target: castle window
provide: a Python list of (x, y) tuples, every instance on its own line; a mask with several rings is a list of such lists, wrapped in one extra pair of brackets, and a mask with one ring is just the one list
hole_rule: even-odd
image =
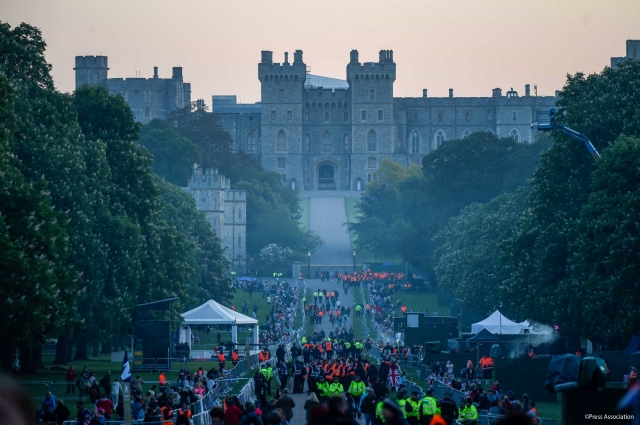
[(324, 122), (327, 123), (330, 121), (330, 116), (328, 111), (325, 111), (324, 114)]
[(434, 149), (436, 149), (441, 146), (441, 145), (446, 139), (446, 135), (444, 131), (440, 129), (435, 133), (434, 138)]
[(367, 175), (367, 182), (370, 182), (368, 183), (372, 182), (372, 174), (370, 173), (368, 174)]
[(310, 121), (310, 116), (309, 112), (305, 112), (305, 121), (308, 122)]
[(361, 119), (362, 121), (366, 121), (367, 117), (367, 111), (365, 110), (361, 110)]
[(513, 110), (515, 111), (512, 111), (512, 121), (517, 121), (517, 111)]
[(443, 114), (442, 112), (438, 112), (437, 119), (438, 117), (438, 122), (442, 122), (443, 120)]
[(348, 109), (349, 107), (348, 103), (345, 103), (344, 106), (345, 109)]
[(414, 130), (411, 134), (410, 141), (411, 139), (411, 153), (419, 153), (420, 151), (420, 134), (418, 131)]
[(383, 121), (384, 115), (383, 110), (378, 110), (377, 112), (378, 117), (378, 121), (381, 122)]
[(255, 153), (256, 151), (256, 137), (255, 132), (252, 131), (248, 133), (247, 138), (247, 152), (251, 153)]
[(368, 132), (367, 137), (367, 151), (370, 152), (376, 152), (377, 150), (377, 133), (373, 129)]
[(367, 168), (372, 169), (378, 168), (377, 167), (377, 158), (373, 157), (369, 157), (367, 161)]
[(389, 81), (390, 79), (388, 74), (387, 74), (385, 79), (387, 80), (385, 81)]
[(287, 144), (285, 131), (281, 129), (281, 130), (278, 131), (276, 138), (276, 151), (281, 152), (286, 152)]
[(461, 139), (465, 139), (469, 137), (471, 135), (471, 131), (469, 129), (465, 129), (462, 134), (461, 137)]
[(465, 122), (469, 122), (470, 120), (470, 112), (468, 111), (467, 110), (464, 114), (464, 118)]
[(285, 169), (286, 167), (286, 158), (277, 158), (277, 162), (276, 167), (279, 169)]
[(347, 111), (346, 110), (343, 114), (343, 120), (344, 122), (348, 122), (349, 120), (349, 112)]
[(279, 89), (279, 101), (282, 102), (284, 101), (284, 89)]
[(359, 81), (359, 75), (356, 75), (355, 80), (358, 81)]
[(518, 130), (514, 128), (509, 133), (509, 137), (513, 138), (516, 142), (520, 142), (521, 141), (520, 136), (520, 134)]
[(276, 122), (276, 111), (271, 111), (271, 122), (274, 123)]
[(293, 116), (292, 111), (287, 111), (287, 120), (290, 124), (292, 122), (292, 118)]
[(305, 138), (304, 149), (305, 153), (310, 153), (311, 147), (311, 138), (309, 133), (305, 134)]
[(370, 89), (369, 93), (370, 95), (370, 101), (375, 101), (375, 89)]
[(350, 161), (348, 157), (345, 157), (343, 160), (343, 168), (346, 170), (348, 170), (350, 166)]
[(331, 134), (327, 131), (326, 130), (323, 134), (322, 139), (322, 152), (325, 153), (331, 153), (332, 151), (332, 143)]
[(344, 153), (349, 153), (350, 151), (350, 142), (349, 135), (347, 134), (345, 134), (343, 138), (343, 147)]
[(145, 108), (144, 114), (145, 118), (150, 118), (151, 114), (150, 108), (146, 107), (148, 108)]
[(238, 236), (238, 245), (240, 246), (242, 243), (242, 237), (240, 236)]

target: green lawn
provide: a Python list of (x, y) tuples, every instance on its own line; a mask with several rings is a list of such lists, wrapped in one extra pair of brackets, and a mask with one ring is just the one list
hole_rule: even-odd
[(536, 402), (536, 407), (539, 417), (560, 420), (562, 419), (562, 402)]
[(300, 200), (301, 213), (301, 217), (299, 223), (301, 228), (306, 229), (310, 228), (309, 227), (309, 198), (307, 197), (301, 197)]
[[(401, 300), (403, 304), (407, 306), (407, 312), (411, 312), (412, 309), (415, 312), (422, 312), (427, 310), (431, 316), (435, 310), (439, 316), (448, 316), (450, 312), (448, 307), (437, 306), (437, 293), (431, 293), (418, 294), (412, 293), (408, 294), (400, 293), (396, 293), (392, 295), (391, 299), (394, 304), (397, 303), (397, 300)], [(399, 309), (396, 314), (400, 313)]]
[[(373, 263), (384, 262), (396, 264), (403, 264), (403, 262), (399, 255), (395, 254), (384, 256), (376, 256), (370, 252), (362, 250), (357, 252), (356, 259), (357, 265), (361, 265), (364, 263)], [(353, 223), (357, 221), (359, 216), (356, 205), (358, 198), (352, 197), (345, 197), (345, 204), (348, 223)], [(355, 241), (357, 237), (354, 231), (350, 231), (350, 235), (352, 243), (352, 246), (355, 246)]]

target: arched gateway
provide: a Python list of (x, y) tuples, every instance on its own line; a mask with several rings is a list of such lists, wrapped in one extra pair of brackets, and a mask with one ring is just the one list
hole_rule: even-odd
[(331, 161), (323, 161), (318, 163), (317, 168), (317, 190), (337, 190), (338, 174), (338, 168), (337, 164)]

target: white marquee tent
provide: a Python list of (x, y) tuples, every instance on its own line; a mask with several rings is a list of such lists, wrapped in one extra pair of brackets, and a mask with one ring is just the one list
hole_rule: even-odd
[(210, 300), (200, 306), (182, 314), (185, 325), (232, 325), (232, 343), (237, 344), (237, 325), (254, 325), (253, 337), (254, 344), (259, 343), (259, 329), (258, 320), (252, 318), (239, 313), (224, 306), (212, 300)]
[(485, 319), (480, 322), (472, 324), (472, 333), (476, 334), (485, 329), (494, 334), (516, 334), (523, 333), (523, 329), (527, 328), (524, 323), (516, 323), (507, 318), (497, 310)]

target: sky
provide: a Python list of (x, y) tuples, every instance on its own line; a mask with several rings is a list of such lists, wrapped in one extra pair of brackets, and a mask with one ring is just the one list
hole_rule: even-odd
[(303, 50), (305, 62), (313, 74), (344, 79), (350, 50), (358, 49), (360, 62), (376, 62), (381, 49), (393, 49), (397, 70), (394, 97), (420, 97), (425, 87), (433, 97), (448, 96), (448, 89), (453, 87), (455, 97), (490, 96), (492, 88), (499, 87), (505, 92), (512, 87), (522, 94), (526, 83), (538, 85), (538, 95), (551, 95), (563, 86), (567, 74), (598, 72), (608, 65), (612, 56), (624, 56), (626, 39), (640, 39), (640, 0), (394, 0), (326, 0), (311, 2), (304, 0), (101, 0), (0, 0), (0, 20), (13, 26), (25, 22), (40, 28), (48, 45), (46, 54), (58, 89), (65, 92), (74, 90), (74, 57), (78, 55), (104, 55), (109, 57), (110, 77), (153, 77), (153, 66), (158, 66), (160, 77), (171, 77), (171, 67), (182, 66), (184, 79), (192, 84), (192, 99), (203, 98), (209, 106), (213, 95), (237, 95), (239, 102), (252, 103), (261, 100), (257, 69), (261, 49), (274, 51), (274, 62), (284, 62), (284, 51)]

